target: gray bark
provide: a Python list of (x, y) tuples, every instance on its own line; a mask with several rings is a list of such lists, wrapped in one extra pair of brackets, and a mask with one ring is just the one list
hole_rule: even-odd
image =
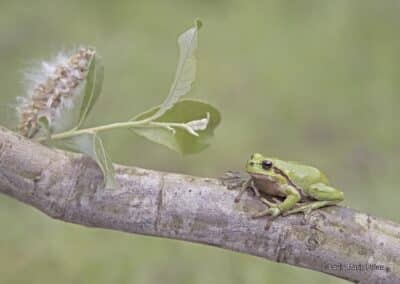
[(13, 197), (38, 209), (54, 218), (90, 227), (95, 227), (183, 240), (211, 245), (265, 258), (272, 261), (281, 262), (329, 274), (355, 282), (366, 283), (400, 283), (400, 228), (398, 224), (347, 208), (335, 206), (315, 211), (306, 223), (301, 214), (277, 218), (267, 231), (265, 227), (266, 219), (251, 220), (250, 214), (263, 208), (262, 204), (250, 194), (244, 195), (242, 201), (236, 205), (233, 201), (238, 192), (227, 189), (219, 179), (197, 177), (116, 165), (117, 179), (121, 186), (119, 190), (103, 190), (102, 185), (102, 174), (94, 161), (87, 157), (47, 148), (0, 127), (0, 192)]

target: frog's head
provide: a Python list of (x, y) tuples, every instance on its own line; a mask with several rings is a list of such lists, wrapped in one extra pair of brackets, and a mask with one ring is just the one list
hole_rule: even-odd
[(261, 154), (257, 153), (254, 153), (247, 162), (246, 166), (246, 170), (250, 175), (254, 174), (258, 175), (262, 175), (270, 177), (275, 177), (280, 175), (275, 171), (274, 162), (275, 159), (266, 157)]

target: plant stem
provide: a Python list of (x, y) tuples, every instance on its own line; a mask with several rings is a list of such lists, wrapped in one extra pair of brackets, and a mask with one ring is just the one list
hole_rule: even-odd
[(41, 142), (48, 140), (56, 140), (68, 138), (84, 134), (91, 134), (107, 130), (124, 128), (145, 127), (158, 127), (170, 129), (174, 127), (183, 129), (187, 131), (193, 135), (197, 136), (199, 135), (195, 132), (188, 126), (184, 123), (162, 122), (155, 122), (148, 119), (143, 119), (145, 120), (134, 121), (120, 122), (104, 125), (83, 129), (74, 129), (64, 132), (52, 135), (49, 137), (41, 137), (35, 140)]
[[(120, 122), (114, 123), (83, 129), (74, 129), (64, 132), (56, 134), (50, 136), (50, 139), (53, 140), (62, 139), (77, 136), (83, 134), (87, 134), (99, 132), (112, 129), (115, 129), (131, 127), (143, 126), (149, 123), (150, 121), (146, 119), (145, 120), (135, 121)], [(48, 139), (45, 137), (41, 137), (37, 139), (38, 142), (42, 142)]]

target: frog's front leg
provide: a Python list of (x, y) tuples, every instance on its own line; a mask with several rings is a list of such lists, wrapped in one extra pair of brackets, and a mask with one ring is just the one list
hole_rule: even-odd
[(237, 196), (235, 197), (234, 202), (237, 203), (240, 201), (241, 197), (245, 191), (249, 188), (252, 182), (252, 179), (250, 178), (244, 183), (243, 184)]
[(272, 199), (274, 202), (269, 201), (269, 200), (264, 197), (260, 197), (260, 200), (265, 204), (270, 207), (274, 207), (278, 205), (277, 204), (281, 203), (281, 201), (274, 197), (272, 197)]
[(282, 202), (278, 204), (270, 203), (270, 207), (264, 210), (259, 212), (252, 215), (252, 218), (257, 218), (269, 215), (273, 217), (276, 217), (284, 212), (285, 212), (291, 209), (300, 201), (301, 197), (301, 196), (297, 189), (290, 185), (283, 185), (282, 188), (283, 192), (286, 196), (283, 202)]
[(241, 197), (246, 190), (250, 188), (251, 189), (253, 190), (256, 197), (260, 197), (260, 193), (258, 189), (255, 187), (254, 182), (252, 178), (249, 178), (242, 186), (238, 194), (234, 200), (235, 203), (237, 203), (240, 201)]
[(284, 213), (285, 217), (287, 215), (294, 214), (299, 212), (303, 212), (306, 216), (306, 218), (310, 214), (312, 210), (328, 206), (335, 205), (344, 200), (344, 196), (343, 192), (322, 183), (316, 183), (318, 184), (311, 185), (307, 192), (310, 196), (316, 200), (298, 208), (288, 211)]

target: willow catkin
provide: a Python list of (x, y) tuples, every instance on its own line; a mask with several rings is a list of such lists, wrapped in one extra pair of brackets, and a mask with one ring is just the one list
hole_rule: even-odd
[(26, 137), (31, 138), (35, 136), (40, 130), (39, 119), (44, 116), (51, 126), (55, 121), (63, 119), (60, 116), (64, 109), (74, 107), (74, 96), (79, 96), (81, 92), (80, 90), (86, 78), (90, 62), (95, 54), (95, 50), (87, 47), (81, 47), (70, 55), (60, 54), (51, 62), (43, 62), (40, 69), (29, 78), (32, 83), (25, 97), (19, 97), (17, 106), (18, 124), (18, 129), (20, 133)]

